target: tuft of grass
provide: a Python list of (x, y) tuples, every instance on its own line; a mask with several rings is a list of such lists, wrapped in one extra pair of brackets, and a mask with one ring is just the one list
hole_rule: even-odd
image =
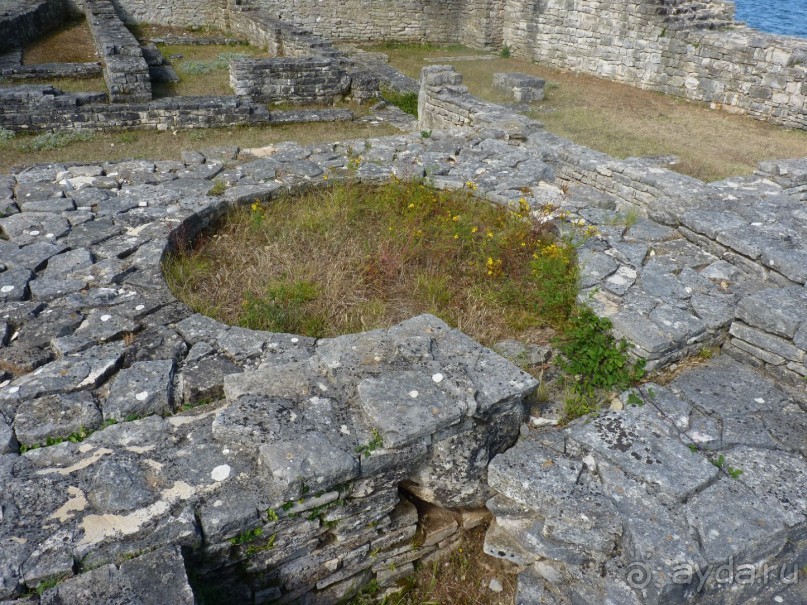
[(220, 52), (215, 58), (208, 60), (186, 60), (180, 64), (179, 69), (180, 73), (197, 76), (202, 75), (207, 75), (213, 72), (225, 70), (229, 69), (230, 60), (249, 58), (250, 54), (231, 52)]
[(499, 56), (504, 59), (510, 58), (511, 54), (511, 50), (509, 45), (503, 45), (499, 53)]
[(433, 313), (487, 344), (512, 336), (532, 343), (539, 327), (563, 325), (575, 304), (577, 289), (576, 255), (572, 244), (554, 239), (530, 213), (528, 205), (512, 210), (473, 198), (470, 189), (457, 192), (437, 192), (423, 183), (394, 181), (382, 187), (348, 183), (231, 211), (215, 231), (199, 241), (195, 248), (169, 257), (163, 268), (174, 294), (199, 311), (226, 322), (257, 329), (330, 336), (389, 326), (423, 312)]
[(208, 192), (208, 195), (215, 196), (219, 196), (223, 194), (227, 189), (227, 184), (223, 180), (219, 179), (215, 179), (211, 188)]
[[(385, 100), (391, 104), (396, 106), (405, 112), (417, 117), (418, 115), (418, 93), (412, 92), (406, 93), (402, 93), (387, 89), (382, 89), (382, 95)], [(422, 131), (427, 132), (431, 135), (430, 131)]]
[(12, 141), (15, 137), (15, 132), (4, 128), (0, 128), (0, 145)]

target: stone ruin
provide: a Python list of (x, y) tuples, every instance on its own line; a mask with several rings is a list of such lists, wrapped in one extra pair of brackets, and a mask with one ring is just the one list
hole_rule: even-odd
[[(373, 580), (385, 589), (413, 571), (415, 563), (436, 560), (457, 545), (462, 531), (491, 517), (484, 551), (518, 566), (517, 604), (805, 603), (807, 552), (807, 271), (807, 158), (763, 162), (755, 174), (707, 184), (635, 157), (621, 161), (547, 133), (538, 122), (471, 96), (451, 66), (431, 66), (420, 77), (418, 131), (396, 136), (312, 146), (278, 144), (258, 159), (240, 157), (236, 148), (187, 151), (180, 161), (134, 161), (39, 165), (0, 176), (0, 461), (0, 602), (18, 605), (33, 603), (191, 604), (199, 599), (235, 603), (339, 603)], [(461, 189), (471, 180), (482, 201), (557, 206), (556, 227), (565, 234), (596, 227), (578, 252), (582, 300), (612, 325), (652, 369), (674, 370), (670, 380), (620, 394), (606, 412), (556, 428), (551, 411), (529, 400), (537, 382), (512, 363), (430, 315), (419, 316), (384, 330), (320, 340), (230, 327), (193, 312), (171, 295), (159, 269), (164, 255), (209, 228), (226, 209), (323, 183), (324, 177), (369, 182), (425, 177), (438, 189)], [(245, 5), (230, 15), (248, 15), (235, 30), (282, 40), (291, 57), (310, 35), (291, 25), (266, 28), (266, 12)], [(701, 15), (681, 3), (665, 6), (671, 40)], [(377, 78), (411, 85), (365, 57), (351, 60)], [(50, 17), (33, 1), (17, 35)], [(55, 105), (62, 95), (22, 88), (17, 93)], [(686, 362), (705, 347), (720, 347), (720, 354), (697, 365)], [(724, 12), (697, 21), (715, 36)], [(341, 58), (319, 54), (331, 68), (351, 72)], [(222, 196), (210, 194), (214, 178), (227, 186)], [(207, 100), (213, 114), (221, 100)], [(168, 108), (182, 114), (182, 100)]]
[[(379, 81), (373, 74), (357, 67), (342, 53), (315, 35), (268, 17), (264, 11), (251, 11), (239, 6), (229, 19), (232, 29), (244, 38), (224, 39), (225, 43), (246, 40), (267, 50), (274, 58), (233, 60), (231, 66), (232, 96), (152, 98), (152, 82), (177, 81), (178, 77), (154, 43), (140, 44), (118, 14), (119, 8), (108, 0), (87, 0), (78, 8), (52, 0), (30, 3), (36, 7), (35, 18), (30, 13), (10, 14), (2, 25), (21, 30), (0, 43), (0, 77), (21, 80), (35, 78), (90, 77), (102, 73), (108, 89), (106, 93), (65, 93), (51, 85), (0, 86), (0, 127), (15, 132), (40, 132), (66, 128), (90, 130), (201, 128), (298, 122), (351, 120), (354, 116), (351, 111), (343, 109), (268, 111), (266, 103), (329, 104), (348, 97), (359, 103), (371, 101), (379, 96)], [(79, 10), (85, 15), (101, 61), (97, 63), (22, 65), (22, 52), (17, 45), (36, 36), (25, 29), (26, 17), (45, 27)]]
[(515, 72), (515, 73), (506, 72), (493, 74), (493, 86), (498, 89), (506, 93), (511, 94), (516, 103), (527, 103), (544, 100), (545, 91), (545, 80), (537, 77)]

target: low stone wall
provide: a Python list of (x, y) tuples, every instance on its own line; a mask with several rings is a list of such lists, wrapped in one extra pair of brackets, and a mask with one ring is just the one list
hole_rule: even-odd
[(254, 45), (264, 48), (272, 55), (288, 57), (315, 57), (328, 58), (341, 62), (345, 62), (345, 56), (328, 41), (306, 29), (270, 16), (271, 13), (251, 7), (240, 7), (235, 7), (230, 15), (230, 28), (234, 33), (247, 39)]
[(522, 115), (505, 109), (498, 105), (482, 101), (468, 93), (468, 89), (462, 83), (462, 76), (450, 66), (442, 65), (434, 65), (423, 68), (421, 75), (418, 103), (419, 128), (423, 130), (440, 129), (469, 128), (489, 134), (497, 133), (509, 139), (525, 139), (533, 132), (542, 128), (541, 124)]
[(241, 59), (230, 61), (230, 83), (235, 94), (270, 103), (286, 102), (295, 103), (331, 103), (348, 95), (352, 80), (345, 70), (331, 60), (318, 58), (275, 58), (271, 59)]
[(147, 103), (113, 104), (100, 103), (107, 97), (102, 92), (94, 95), (85, 93), (65, 94), (50, 87), (0, 87), (0, 127), (17, 132), (39, 132), (69, 128), (84, 130), (148, 129), (167, 130), (186, 128), (208, 128), (279, 123), (334, 121), (348, 121), (354, 118), (352, 111), (334, 109), (315, 111), (269, 111), (265, 105), (239, 97), (180, 97), (161, 99)]
[[(763, 163), (760, 176), (708, 184), (660, 167), (642, 158), (618, 160), (533, 127), (522, 137), (511, 126), (520, 117), (501, 108), (492, 114), (489, 105), (473, 98), (461, 84), (461, 76), (446, 66), (429, 66), (422, 71), (420, 102), (420, 128), (441, 127), (466, 132), (470, 129), (515, 142), (550, 165), (566, 189), (591, 188), (582, 205), (573, 198), (552, 200), (583, 223), (603, 230), (603, 212), (632, 211), (655, 221), (654, 228), (609, 235), (607, 244), (583, 245), (579, 252), (582, 300), (612, 322), (615, 332), (633, 343), (635, 354), (646, 359), (649, 368), (664, 367), (706, 346), (720, 346), (729, 335), (736, 303), (755, 292), (774, 285), (786, 288), (776, 295), (793, 298), (787, 287), (807, 284), (807, 245), (804, 238), (803, 198), (807, 190), (807, 159)], [(792, 345), (789, 359), (761, 345), (761, 336), (752, 345), (764, 351), (772, 370), (789, 371), (791, 384), (804, 366)], [(513, 199), (480, 185), (486, 198), (506, 203)], [(733, 343), (727, 347), (748, 352), (752, 343)], [(652, 299), (665, 301), (660, 307), (647, 302)], [(475, 173), (467, 173), (467, 178), (479, 182)]]
[(69, 13), (62, 0), (1, 0), (0, 5), (0, 51), (22, 47), (26, 44), (35, 40), (44, 33), (57, 27), (62, 24)]
[(139, 43), (116, 14), (113, 4), (108, 0), (86, 0), (85, 5), (88, 24), (98, 50), (104, 62), (104, 75), (109, 91), (110, 100), (114, 103), (124, 103), (150, 101), (152, 97), (149, 68), (143, 56)]
[(54, 63), (12, 66), (0, 69), (0, 77), (16, 80), (67, 78), (89, 78), (102, 75), (103, 71), (100, 63), (87, 62), (85, 63)]

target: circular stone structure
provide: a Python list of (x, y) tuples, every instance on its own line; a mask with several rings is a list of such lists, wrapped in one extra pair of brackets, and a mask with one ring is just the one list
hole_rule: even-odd
[[(47, 603), (193, 603), (189, 578), (198, 594), (238, 602), (336, 603), (373, 579), (387, 587), (413, 565), (455, 545), (467, 508), (484, 504), (496, 519), (486, 538), (486, 551), (520, 564), (518, 602), (715, 603), (804, 602), (803, 585), (784, 582), (803, 565), (807, 511), (804, 386), (807, 322), (803, 257), (805, 159), (762, 165), (769, 178), (738, 178), (708, 185), (637, 160), (616, 160), (547, 134), (539, 125), (468, 97), (449, 70), (441, 66), (427, 73), (421, 94), (421, 118), (471, 121), (463, 130), (312, 146), (277, 145), (268, 157), (227, 167), (212, 153), (188, 154), (185, 160), (37, 166), (0, 178), (0, 230), (0, 369), (0, 600)], [(537, 384), (530, 375), (432, 316), (417, 316), (389, 329), (322, 340), (234, 328), (192, 312), (169, 293), (159, 266), (168, 249), (197, 235), (232, 204), (270, 200), (276, 193), (348, 174), (349, 164), (362, 182), (429, 175), (434, 187), (461, 187), (472, 180), (480, 197), (505, 204), (525, 195), (535, 207), (554, 202), (572, 222), (599, 228), (578, 253), (584, 297), (654, 367), (666, 367), (708, 344), (723, 344), (724, 355), (679, 373), (669, 384), (622, 394), (609, 412), (562, 427), (530, 430), (524, 423), (524, 398)], [(727, 562), (786, 571), (775, 583), (736, 583), (729, 592), (713, 575), (700, 588), (674, 571), (712, 569)], [(621, 208), (637, 208), (650, 215), (629, 225), (618, 223)], [(207, 195), (214, 177), (229, 186), (221, 197)], [(418, 497), (419, 512), (398, 487)]]

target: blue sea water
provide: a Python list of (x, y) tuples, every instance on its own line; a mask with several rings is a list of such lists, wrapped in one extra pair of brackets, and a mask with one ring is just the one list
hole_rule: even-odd
[(736, 10), (736, 19), (747, 23), (750, 27), (767, 32), (803, 37), (807, 38), (807, 0), (735, 0)]

